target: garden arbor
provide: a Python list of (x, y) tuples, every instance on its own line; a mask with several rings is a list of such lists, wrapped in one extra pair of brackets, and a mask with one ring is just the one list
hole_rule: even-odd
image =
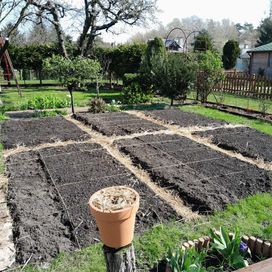
[(199, 30), (194, 30), (190, 32), (187, 34), (186, 35), (186, 31), (179, 27), (174, 27), (176, 28), (171, 29), (167, 35), (165, 41), (165, 45), (166, 43), (169, 39), (170, 35), (175, 31), (178, 31), (182, 33), (184, 40), (183, 45), (179, 45), (182, 47), (183, 51), (184, 52), (188, 52), (188, 41), (191, 36), (197, 33), (201, 33), (200, 32)]

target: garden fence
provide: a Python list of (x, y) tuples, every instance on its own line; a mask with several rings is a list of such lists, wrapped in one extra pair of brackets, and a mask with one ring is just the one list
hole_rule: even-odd
[[(214, 91), (234, 94), (253, 98), (268, 99), (272, 99), (272, 81), (264, 77), (265, 76), (252, 75), (241, 72), (226, 72), (224, 79), (214, 86)], [(199, 73), (198, 78), (201, 79), (204, 75), (204, 73)]]

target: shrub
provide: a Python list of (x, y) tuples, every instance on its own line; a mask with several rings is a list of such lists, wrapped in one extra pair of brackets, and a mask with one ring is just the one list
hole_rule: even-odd
[(222, 68), (222, 62), (221, 58), (218, 53), (209, 51), (204, 52), (206, 53), (199, 53), (198, 56), (198, 62), (199, 72), (197, 82), (197, 99), (201, 98), (200, 99), (202, 103), (206, 102), (209, 94), (211, 93), (215, 85), (222, 80), (224, 76)]
[(144, 103), (150, 101), (152, 96), (151, 93), (145, 92), (142, 89), (139, 83), (135, 82), (130, 85), (126, 87), (123, 88), (123, 95), (122, 99), (124, 104), (131, 104)]
[(92, 113), (102, 113), (106, 111), (106, 105), (105, 101), (102, 98), (98, 97), (94, 97), (96, 98), (92, 98), (89, 103), (89, 107), (88, 111)]
[(153, 65), (154, 82), (156, 87), (160, 92), (163, 95), (171, 99), (171, 107), (173, 104), (174, 99), (186, 99), (187, 94), (195, 80), (197, 67), (196, 63), (192, 55), (184, 54), (176, 53), (178, 54), (170, 53), (154, 59), (152, 67)]
[(237, 41), (233, 40), (228, 40), (224, 46), (223, 49), (223, 57), (222, 55), (223, 64), (224, 68), (228, 70), (229, 69), (233, 69), (231, 68), (235, 67), (238, 56), (239, 58), (240, 52), (239, 44)]
[(134, 83), (139, 83), (139, 78), (138, 74), (134, 73), (126, 73), (125, 75), (124, 73), (123, 80), (123, 86), (125, 87), (129, 86)]

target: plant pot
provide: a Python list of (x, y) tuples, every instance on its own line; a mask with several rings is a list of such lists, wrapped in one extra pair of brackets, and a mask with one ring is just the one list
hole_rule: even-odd
[[(89, 201), (90, 213), (94, 216), (99, 229), (100, 238), (104, 244), (109, 247), (117, 249), (128, 245), (132, 242), (134, 234), (134, 230), (135, 220), (136, 214), (139, 207), (139, 194), (134, 190), (128, 187), (124, 186), (113, 186), (98, 191), (91, 196)], [(133, 203), (131, 203), (124, 208), (112, 209), (105, 209), (102, 207), (98, 207), (97, 203), (97, 199), (101, 199), (106, 194), (114, 196), (120, 192), (122, 198), (123, 193), (133, 196)]]

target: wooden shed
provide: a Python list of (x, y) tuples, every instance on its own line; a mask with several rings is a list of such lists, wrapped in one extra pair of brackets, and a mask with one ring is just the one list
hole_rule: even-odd
[(270, 43), (265, 45), (257, 47), (246, 52), (250, 55), (249, 74), (263, 75), (267, 77), (268, 78), (272, 79), (272, 43)]

